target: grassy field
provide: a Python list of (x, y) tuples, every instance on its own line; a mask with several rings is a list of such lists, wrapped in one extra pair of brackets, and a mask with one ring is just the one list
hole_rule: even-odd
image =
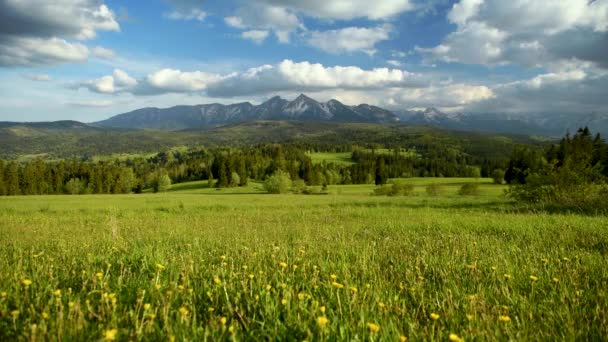
[[(603, 340), (608, 334), (608, 217), (532, 212), (519, 209), (502, 196), (505, 186), (491, 185), (487, 179), (405, 179), (415, 185), (416, 196), (404, 197), (370, 196), (374, 185), (330, 186), (328, 195), (270, 195), (261, 193), (258, 182), (241, 189), (216, 190), (207, 188), (205, 181), (176, 185), (169, 193), (132, 195), (46, 196), (0, 198), (0, 340), (265, 340), (372, 340), (376, 341), (423, 340), (524, 340)], [(457, 196), (460, 184), (474, 181), (481, 183), (479, 196)], [(425, 187), (430, 182), (446, 182), (440, 197), (426, 196)]]
[[(306, 154), (311, 158), (313, 163), (318, 164), (325, 162), (338, 164), (349, 165), (354, 164), (354, 162), (351, 157), (352, 157), (352, 152), (311, 152)], [(395, 152), (390, 149), (376, 149), (373, 151), (377, 154), (392, 154)], [(415, 156), (418, 154), (416, 152), (403, 150), (398, 153), (402, 156)], [(363, 149), (363, 151), (368, 152), (372, 152), (372, 149)]]

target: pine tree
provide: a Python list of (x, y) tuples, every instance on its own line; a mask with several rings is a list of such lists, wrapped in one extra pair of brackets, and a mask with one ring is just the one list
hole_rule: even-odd
[(5, 168), (5, 173), (6, 195), (17, 195), (21, 194), (20, 188), (19, 175), (19, 165), (15, 162), (9, 162)]

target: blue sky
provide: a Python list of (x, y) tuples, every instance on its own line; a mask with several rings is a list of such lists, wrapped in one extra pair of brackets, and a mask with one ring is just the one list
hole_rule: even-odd
[(413, 109), (433, 106), (449, 112), (496, 113), (524, 115), (541, 112), (576, 115), (608, 111), (608, 0), (519, 0), (507, 2), (500, 0), (307, 0), (203, 1), (195, 0), (106, 1), (101, 0), (0, 0), (0, 121), (42, 121), (68, 119), (90, 122), (146, 106), (166, 107), (183, 104), (250, 102), (259, 103), (275, 95), (291, 98), (303, 93), (322, 101), (335, 98), (348, 104), (370, 103), (394, 110)]

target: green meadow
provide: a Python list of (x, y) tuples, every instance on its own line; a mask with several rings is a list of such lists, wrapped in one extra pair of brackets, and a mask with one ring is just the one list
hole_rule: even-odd
[[(603, 340), (608, 334), (608, 219), (604, 216), (556, 213), (522, 207), (503, 196), (506, 186), (492, 184), (490, 179), (446, 178), (414, 178), (401, 180), (414, 186), (413, 196), (372, 196), (375, 185), (331, 185), (323, 195), (265, 195), (260, 184), (252, 182), (246, 187), (217, 190), (202, 182), (176, 184), (167, 193), (130, 195), (30, 196), (0, 197), (0, 340), (84, 340), (268, 340), (479, 341)], [(479, 181), (479, 193), (474, 196), (457, 195), (461, 184)], [(441, 183), (437, 196), (428, 195), (425, 188), (431, 183)]]

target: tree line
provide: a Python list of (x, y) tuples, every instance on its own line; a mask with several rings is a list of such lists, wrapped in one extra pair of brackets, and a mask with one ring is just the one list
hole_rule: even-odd
[[(150, 157), (138, 156), (126, 158), (110, 158), (99, 160), (71, 160), (49, 161), (42, 159), (27, 161), (0, 161), (0, 195), (83, 194), (102, 194), (139, 193), (149, 188), (156, 192), (166, 190), (170, 184), (201, 180), (208, 180), (210, 185), (221, 188), (226, 187), (246, 186), (250, 179), (262, 181), (279, 171), (283, 172), (293, 180), (301, 180), (307, 185), (361, 184), (369, 183), (384, 184), (389, 178), (426, 176), (465, 177), (481, 176), (484, 166), (471, 164), (481, 161), (455, 150), (448, 150), (442, 154), (435, 150), (408, 153), (396, 148), (392, 151), (380, 150), (382, 146), (367, 148), (345, 145), (332, 146), (332, 151), (351, 151), (353, 164), (341, 164), (328, 162), (314, 163), (308, 153), (313, 147), (320, 151), (319, 146), (301, 145), (263, 144), (238, 148), (181, 149), (162, 151)], [(498, 162), (506, 165), (506, 159)]]

